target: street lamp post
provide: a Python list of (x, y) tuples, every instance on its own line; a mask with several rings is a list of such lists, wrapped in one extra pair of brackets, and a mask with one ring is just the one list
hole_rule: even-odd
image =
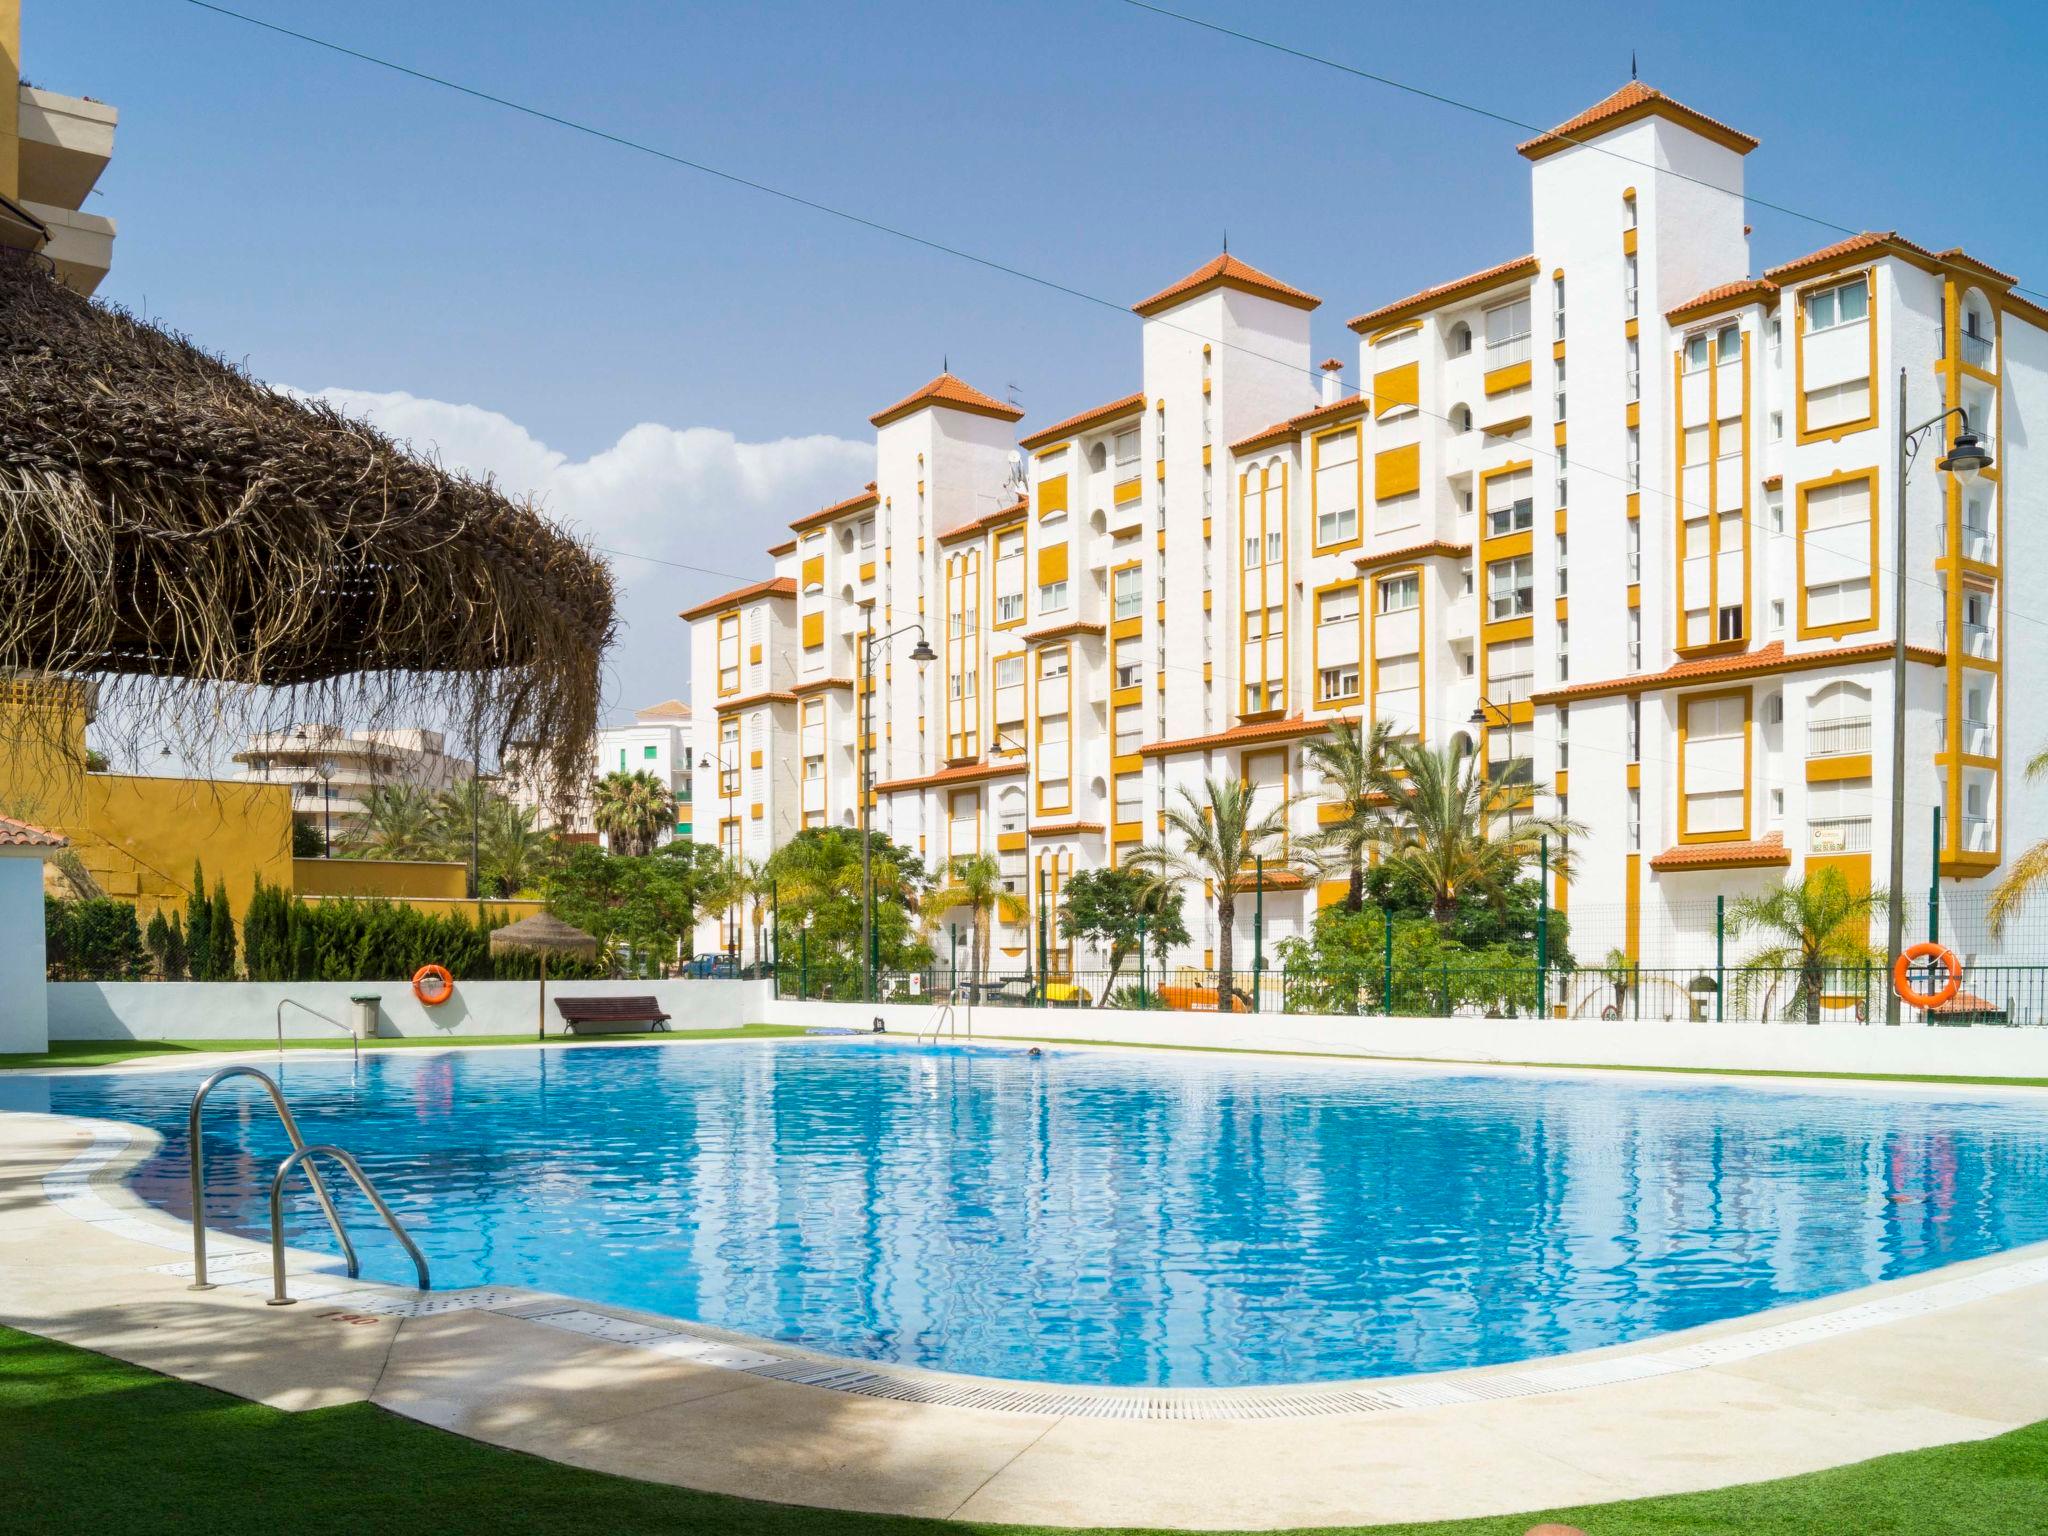
[(469, 869), (469, 896), (472, 901), (480, 899), (480, 799), (481, 789), (484, 784), (497, 782), (499, 775), (488, 775), (474, 771), (470, 782), (472, 819), (471, 853)]
[[(1483, 695), (1478, 695), (1478, 704), (1469, 720), (1471, 724), (1482, 726), (1497, 723), (1504, 727), (1507, 743), (1507, 753), (1505, 761), (1505, 772), (1511, 791), (1514, 756), (1513, 716), (1511, 711), (1495, 704)], [(1509, 827), (1512, 832), (1516, 824), (1515, 815), (1518, 796), (1510, 801), (1508, 812)]]
[(322, 786), (323, 828), (323, 858), (331, 859), (331, 818), (332, 796), (331, 782), (337, 770), (337, 764), (332, 757), (323, 756), (316, 764), (316, 771)]
[(864, 1002), (875, 998), (874, 913), (872, 878), (871, 800), (873, 787), (872, 768), (872, 680), (875, 654), (885, 643), (913, 631), (919, 637), (909, 656), (921, 669), (937, 658), (920, 623), (913, 623), (877, 636), (873, 629), (872, 606), (868, 607), (868, 630), (862, 635), (859, 686), (860, 724), (858, 805), (861, 842), (861, 957)]
[[(736, 866), (740, 855), (740, 837), (734, 811), (738, 772), (737, 766), (728, 763), (722, 750), (715, 754), (706, 752), (700, 756), (699, 768), (708, 770), (716, 765), (720, 780), (720, 792), (725, 802), (725, 814), (722, 820), (720, 838), (722, 851), (723, 825), (729, 823), (735, 826), (734, 843), (730, 855)], [(739, 897), (736, 880), (729, 889), (730, 901), (727, 908), (726, 926), (730, 939), (730, 953), (735, 974), (738, 970), (739, 943), (737, 906)]]
[[(1897, 446), (1893, 541), (1892, 738), (1887, 969), (1896, 966), (1904, 944), (1904, 914), (1901, 896), (1905, 880), (1904, 821), (1907, 760), (1904, 729), (1907, 704), (1907, 596), (1908, 526), (1905, 494), (1910, 468), (1925, 437), (1954, 415), (1960, 422), (1949, 451), (1935, 466), (1966, 487), (1975, 482), (1982, 470), (1991, 466), (1994, 457), (1972, 430), (1967, 412), (1960, 406), (1950, 407), (1916, 427), (1906, 428), (1907, 372), (1901, 368), (1898, 386), (1899, 436)], [(1894, 1027), (1901, 1023), (1901, 1002), (1896, 987), (1886, 987), (1886, 1024)], [(1961, 635), (1951, 635), (1950, 644), (1962, 644)]]

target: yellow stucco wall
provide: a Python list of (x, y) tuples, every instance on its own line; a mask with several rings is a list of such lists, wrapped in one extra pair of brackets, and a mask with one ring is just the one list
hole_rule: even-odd
[(293, 887), (301, 896), (414, 897), (461, 900), (467, 892), (467, 865), (453, 862), (301, 858), (293, 860)]
[[(361, 894), (382, 896), (429, 916), (461, 915), (475, 922), (487, 915), (497, 923), (508, 923), (546, 910), (544, 902), (529, 900), (486, 898), (478, 902), (466, 898), (448, 899), (380, 892), (369, 892)], [(308, 893), (304, 898), (314, 905), (323, 900), (344, 899), (341, 895), (322, 896)]]

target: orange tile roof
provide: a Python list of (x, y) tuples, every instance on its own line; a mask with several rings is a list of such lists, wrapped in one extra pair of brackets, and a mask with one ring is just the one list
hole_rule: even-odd
[(1106, 830), (1103, 823), (1076, 820), (1056, 823), (1033, 824), (1026, 829), (1032, 837), (1084, 834), (1101, 834)]
[(1032, 643), (1078, 635), (1101, 637), (1107, 634), (1106, 626), (1100, 622), (1091, 622), (1077, 619), (1063, 622), (1025, 633), (1023, 638), (1027, 643)]
[(789, 691), (794, 697), (802, 697), (815, 693), (833, 690), (853, 691), (856, 687), (855, 679), (848, 677), (827, 677), (803, 682), (792, 686)]
[(794, 597), (796, 593), (795, 579), (787, 577), (775, 577), (760, 581), (704, 601), (678, 615), (686, 621), (704, 616), (718, 609), (759, 597)]
[(789, 539), (768, 548), (766, 552), (770, 558), (777, 558), (794, 553), (796, 546), (796, 540)]
[(1768, 867), (1789, 865), (1790, 857), (1781, 834), (1773, 833), (1759, 840), (1678, 845), (1650, 859), (1652, 870), (1667, 871), (1696, 868)]
[(1001, 765), (982, 762), (953, 765), (930, 774), (880, 782), (875, 785), (876, 794), (915, 789), (953, 786), (1019, 775), (1026, 772), (1026, 763), (1021, 759), (1013, 764)]
[(1231, 444), (1230, 451), (1236, 453), (1250, 452), (1295, 436), (1307, 429), (1365, 409), (1369, 402), (1363, 395), (1355, 393), (1295, 415)]
[(1147, 399), (1141, 391), (1073, 415), (1021, 439), (1019, 446), (1026, 450), (1034, 450), (1144, 408)]
[(1767, 490), (1781, 489), (1783, 484), (1783, 477), (1782, 472), (1765, 477), (1761, 483), (1763, 488)]
[(2004, 1008), (1988, 999), (1967, 990), (1960, 990), (1949, 1001), (1934, 1008), (1931, 1013), (1952, 1015), (1964, 1014), (2004, 1013)]
[[(1889, 657), (1893, 647), (1886, 641), (1787, 654), (1783, 642), (1774, 641), (1755, 651), (1683, 660), (1661, 672), (1579, 684), (1534, 695), (1532, 702), (1543, 704), (1644, 691), (1655, 691), (1718, 679), (1735, 679), (1815, 669), (1849, 662)], [(1936, 665), (1945, 662), (1943, 651), (1909, 645), (1906, 651), (1910, 660)]]
[(716, 711), (720, 714), (729, 713), (764, 703), (778, 703), (795, 702), (796, 696), (792, 690), (763, 690), (750, 694), (722, 699), (716, 703)]
[(1320, 306), (1320, 299), (1281, 281), (1225, 252), (1179, 280), (1133, 306), (1135, 313), (1149, 317), (1216, 288), (1231, 287), (1265, 297), (1295, 308), (1310, 310)]
[(1213, 734), (1141, 745), (1140, 755), (1157, 757), (1195, 751), (1221, 749), (1271, 740), (1284, 740), (1320, 734), (1334, 722), (1329, 719), (1306, 720), (1298, 714), (1284, 719), (1248, 722)]
[(1951, 247), (1937, 253), (1937, 259), (1947, 263), (1973, 270), (1992, 279), (2009, 285), (2018, 281), (2016, 275), (2005, 272), (1971, 256), (1960, 247)]
[(1353, 318), (1348, 323), (1349, 328), (1359, 333), (1433, 310), (1452, 300), (1474, 295), (1493, 287), (1536, 276), (1539, 269), (1535, 255), (1527, 255), (1431, 287)]
[(1744, 155), (1757, 147), (1760, 140), (1683, 105), (1641, 81), (1631, 80), (1600, 102), (1546, 132), (1517, 145), (1518, 152), (1533, 161), (1597, 137), (1645, 117), (1660, 116), (1684, 126), (1717, 143)]
[(1383, 565), (1416, 559), (1444, 556), (1463, 556), (1472, 553), (1472, 545), (1433, 540), (1388, 550), (1360, 555), (1353, 562), (1357, 569), (1364, 570)]
[(62, 848), (68, 846), (68, 839), (17, 819), (0, 816), (0, 847)]
[(1018, 407), (985, 394), (949, 372), (943, 372), (921, 388), (870, 417), (871, 424), (878, 428), (928, 406), (943, 406), (1011, 422), (1021, 419), (1025, 412)]
[(937, 541), (942, 544), (955, 541), (970, 534), (985, 531), (999, 523), (1024, 514), (1028, 511), (1028, 502), (1022, 499), (1016, 502), (940, 531), (936, 534)]
[(1666, 311), (1667, 320), (1677, 323), (1728, 308), (1742, 307), (1750, 303), (1773, 300), (1778, 292), (1777, 284), (1765, 278), (1747, 278), (1713, 287)]
[(794, 520), (789, 525), (792, 529), (801, 532), (824, 525), (839, 517), (879, 505), (879, 498), (875, 485), (871, 482), (863, 491)]
[(1764, 277), (1784, 285), (1785, 280), (1829, 265), (1845, 257), (1869, 251), (1902, 255), (1931, 263), (1937, 259), (1932, 251), (1897, 235), (1895, 231), (1866, 231), (1838, 241), (1790, 261), (1766, 269)]

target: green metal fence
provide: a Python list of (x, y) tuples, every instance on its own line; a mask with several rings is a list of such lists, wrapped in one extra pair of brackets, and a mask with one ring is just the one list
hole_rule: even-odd
[[(1484, 967), (1449, 964), (1413, 967), (1365, 964), (1342, 971), (1263, 967), (1232, 972), (1229, 1010), (1239, 1014), (1368, 1015), (1714, 1023), (1726, 1019), (1794, 1023), (1883, 1023), (1890, 976), (1881, 964), (1805, 970), (1751, 965), (1675, 967), (1542, 967), (1533, 964)], [(973, 973), (941, 963), (921, 970), (885, 972), (879, 978), (878, 1002), (987, 1007), (1050, 1007), (1221, 1012), (1218, 971), (1183, 967), (1055, 970), (1048, 975), (1019, 969)], [(1967, 966), (1961, 987), (1952, 1001), (1935, 1011), (1907, 1010), (1909, 1020), (1947, 1026), (2048, 1024), (2048, 965)], [(795, 999), (859, 1001), (858, 989), (823, 986), (790, 963), (776, 975), (779, 996)]]

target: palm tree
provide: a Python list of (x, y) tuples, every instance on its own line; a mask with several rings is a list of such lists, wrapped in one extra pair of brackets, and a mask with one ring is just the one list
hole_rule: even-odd
[(1739, 899), (1726, 910), (1731, 933), (1760, 933), (1774, 940), (1752, 956), (1743, 969), (1751, 973), (1797, 972), (1797, 984), (1789, 1007), (1803, 1011), (1809, 1024), (1818, 1024), (1827, 974), (1832, 970), (1869, 967), (1878, 957), (1868, 938), (1871, 917), (1889, 904), (1885, 891), (1853, 889), (1839, 870), (1824, 867), (1797, 881), (1789, 880), (1768, 892)]
[(1206, 778), (1201, 797), (1184, 787), (1180, 791), (1182, 803), (1166, 811), (1166, 824), (1175, 841), (1137, 848), (1128, 862), (1168, 879), (1208, 882), (1214, 896), (1219, 933), (1216, 953), (1218, 976), (1217, 994), (1219, 1010), (1230, 1011), (1235, 993), (1233, 944), (1236, 897), (1252, 885), (1255, 860), (1284, 850), (1293, 797), (1284, 797), (1262, 813), (1258, 810), (1254, 785), (1237, 778)]
[[(2048, 839), (2044, 839), (2017, 856), (1994, 891), (1987, 912), (1991, 937), (2001, 939), (2006, 923), (2028, 895), (2048, 877)], [(2027, 781), (2038, 781), (2048, 777), (2048, 748), (2044, 748), (2027, 763), (2024, 772)]]
[(443, 851), (435, 799), (418, 786), (403, 783), (373, 787), (364, 797), (362, 815), (349, 835), (350, 848), (367, 855), (395, 860), (421, 860), (437, 858)]
[(765, 861), (743, 857), (738, 874), (739, 884), (748, 903), (755, 964), (763, 962), (763, 928), (776, 892), (776, 880), (769, 874)]
[(1381, 796), (1379, 786), (1384, 777), (1392, 723), (1379, 720), (1362, 732), (1357, 721), (1346, 718), (1333, 722), (1325, 736), (1307, 741), (1304, 748), (1307, 759), (1320, 770), (1329, 803), (1343, 809), (1343, 816), (1328, 821), (1317, 834), (1314, 846), (1322, 861), (1347, 872), (1348, 886), (1343, 909), (1354, 914), (1361, 909), (1368, 856), (1380, 839), (1381, 811), (1369, 802)]
[[(750, 887), (749, 862), (745, 858), (723, 857), (702, 880), (698, 896), (698, 905), (703, 912), (719, 914), (722, 922), (728, 913), (733, 915), (735, 924), (748, 896)], [(736, 926), (732, 938), (732, 952), (736, 962), (740, 947)]]
[(550, 837), (536, 827), (536, 811), (495, 795), (484, 800), (478, 824), (478, 871), (479, 893), (486, 891), (504, 899), (539, 885), (551, 862), (553, 847)]
[(1449, 929), (1462, 899), (1502, 900), (1525, 866), (1538, 859), (1540, 841), (1548, 837), (1553, 849), (1552, 868), (1562, 873), (1567, 869), (1567, 839), (1584, 828), (1565, 819), (1522, 813), (1534, 787), (1491, 777), (1461, 743), (1438, 750), (1413, 742), (1392, 743), (1377, 784), (1390, 803), (1371, 840), (1389, 872), (1406, 876), (1429, 895), (1432, 916), (1440, 929)]
[(631, 773), (615, 772), (598, 779), (593, 787), (595, 828), (607, 838), (607, 845), (611, 852), (628, 855), (643, 855), (651, 851), (664, 828), (674, 824), (676, 809), (673, 794), (660, 779), (643, 771)]
[(998, 913), (1008, 922), (1023, 922), (1029, 917), (1027, 903), (1003, 888), (999, 860), (988, 854), (956, 856), (946, 864), (944, 881), (924, 897), (923, 910), (927, 929), (935, 929), (944, 915), (965, 909), (970, 921), (972, 974), (977, 981), (981, 980), (991, 918)]

